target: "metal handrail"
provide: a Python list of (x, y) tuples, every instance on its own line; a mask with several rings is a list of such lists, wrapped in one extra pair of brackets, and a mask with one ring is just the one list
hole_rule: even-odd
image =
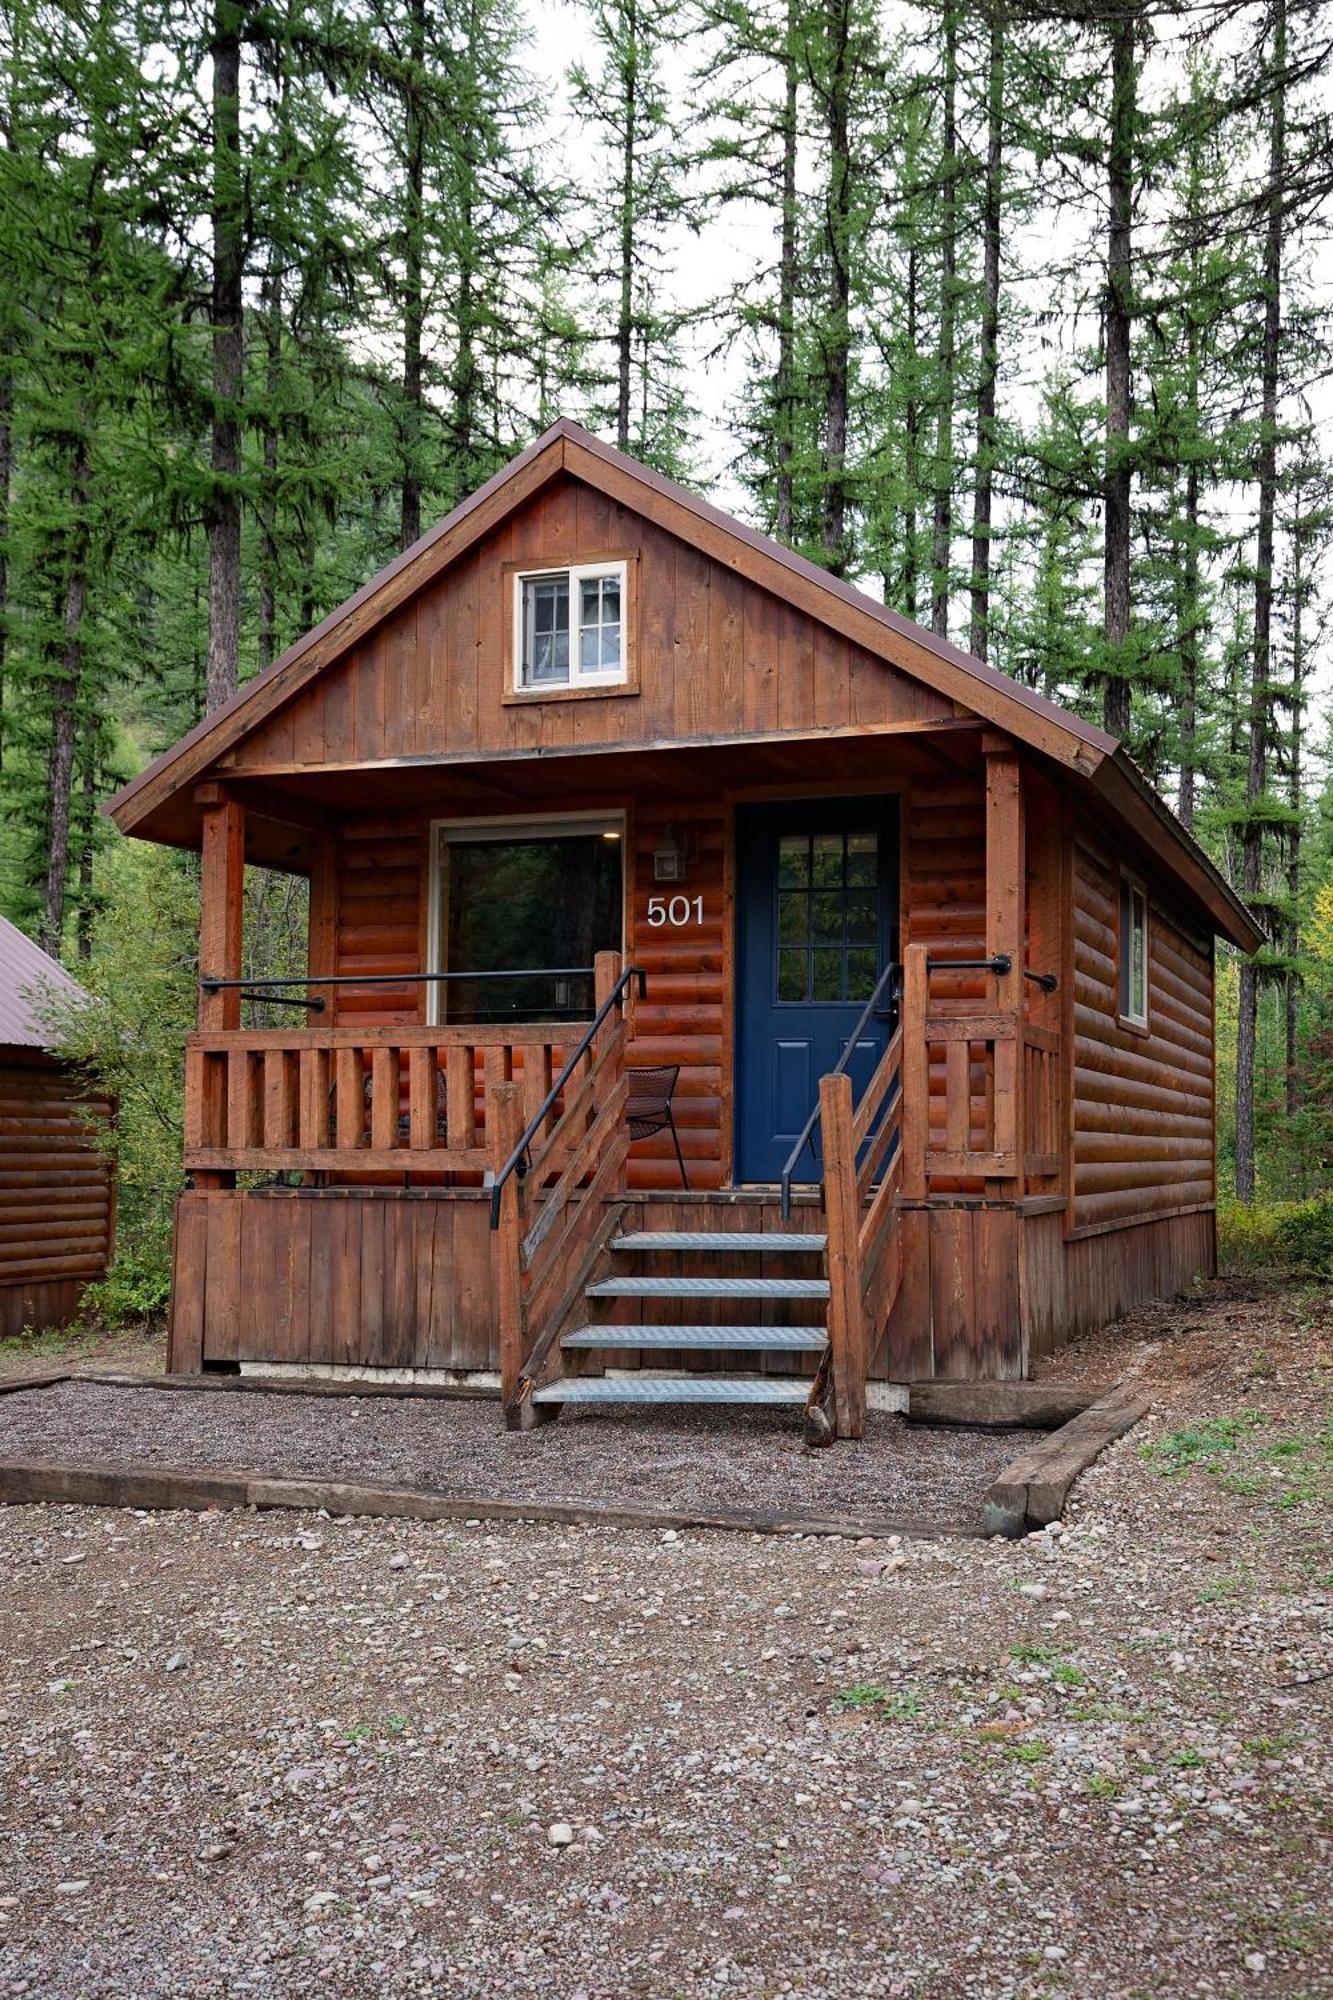
[[(1000, 977), (1009, 974), (1013, 968), (1012, 957), (1006, 953), (998, 953), (988, 958), (958, 959), (927, 959), (927, 972), (951, 970), (984, 970)], [(1047, 972), (1039, 972), (1025, 966), (1022, 970), (1022, 976), (1038, 985), (1049, 995), (1059, 988), (1059, 975)]]
[(255, 975), (231, 979), (200, 974), (199, 989), (207, 995), (230, 990), (238, 991), (242, 998), (303, 1007), (315, 1012), (325, 1011), (324, 1000), (304, 994), (287, 996), (270, 988), (295, 987), (405, 986), (411, 984), (438, 984), (458, 980), (577, 977), (594, 977), (594, 966), (538, 968), (362, 975)]
[[(902, 967), (898, 962), (890, 962), (884, 969), (831, 1074), (840, 1075), (846, 1072), (851, 1056), (872, 1016), (880, 1007), (885, 988), (901, 975)], [(784, 1220), (790, 1219), (791, 1210), (791, 1188), (794, 1172), (805, 1149), (810, 1143), (820, 1118), (820, 1102), (817, 1098), (785, 1164), (781, 1179), (781, 1213)]]
[(515, 1171), (521, 1176), (535, 1136), (581, 1058), (586, 1054), (597, 1033), (614, 1007), (622, 1002), (631, 980), (637, 980), (639, 999), (647, 997), (646, 975), (642, 968), (631, 966), (625, 969), (617, 983), (600, 1007), (578, 1044), (564, 1064), (542, 1103), (529, 1122), (510, 1155), (491, 1181), (490, 1228), (495, 1231), (499, 1227), (502, 1189)]

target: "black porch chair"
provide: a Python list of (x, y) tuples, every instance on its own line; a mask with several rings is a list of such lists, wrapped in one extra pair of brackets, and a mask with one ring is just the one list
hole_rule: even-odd
[(638, 1140), (666, 1130), (671, 1131), (683, 1187), (688, 1191), (688, 1177), (672, 1109), (672, 1100), (679, 1074), (679, 1065), (627, 1069), (628, 1094), (625, 1113), (631, 1140)]

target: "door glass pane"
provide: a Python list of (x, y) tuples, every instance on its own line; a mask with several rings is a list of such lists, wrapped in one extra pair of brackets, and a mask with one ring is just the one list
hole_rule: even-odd
[(814, 943), (841, 945), (843, 938), (844, 899), (839, 891), (818, 893), (811, 898), (813, 909), (812, 934)]
[(877, 957), (874, 949), (851, 949), (847, 955), (847, 999), (864, 1004), (873, 994), (877, 976)]
[(809, 882), (809, 841), (806, 835), (782, 836), (779, 842), (778, 878), (780, 886), (801, 887)]
[(805, 945), (808, 940), (809, 897), (801, 892), (784, 891), (778, 895), (778, 938), (780, 944)]
[(872, 833), (850, 834), (847, 841), (847, 879), (849, 886), (872, 888), (876, 886), (878, 871), (878, 840), (876, 834)]
[(874, 944), (877, 933), (877, 905), (874, 893), (849, 893), (846, 903), (847, 925), (848, 944)]
[(840, 1000), (843, 996), (843, 955), (840, 950), (816, 950), (812, 955), (812, 996), (814, 1000), (824, 1002)]
[[(441, 846), (439, 935), (443, 943), (443, 963), (436, 969), (454, 972), (518, 973), (522, 968), (591, 968), (597, 951), (622, 947), (622, 844), (595, 833), (550, 838), (536, 833), (505, 840), (447, 839)], [(454, 979), (442, 984), (438, 1018), (449, 1023), (588, 1019), (595, 1012), (591, 971), (553, 977)]]
[(812, 878), (816, 887), (839, 888), (843, 885), (844, 857), (843, 835), (839, 834), (816, 834), (813, 839)]
[(807, 977), (808, 957), (804, 950), (783, 949), (778, 952), (778, 1000), (789, 1003), (800, 1002), (807, 998)]

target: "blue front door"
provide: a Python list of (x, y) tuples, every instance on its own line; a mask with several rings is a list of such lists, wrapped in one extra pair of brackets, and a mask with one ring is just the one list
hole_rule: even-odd
[[(897, 801), (871, 798), (743, 807), (737, 814), (737, 893), (736, 1144), (735, 1179), (740, 1182), (777, 1182), (818, 1093), (819, 1082), (839, 1061), (883, 969), (895, 957), (897, 920)], [(886, 1011), (866, 1024), (849, 1065), (856, 1090), (868, 1080), (891, 1026)], [(808, 1148), (794, 1175), (799, 1180), (818, 1179), (819, 1155)]]

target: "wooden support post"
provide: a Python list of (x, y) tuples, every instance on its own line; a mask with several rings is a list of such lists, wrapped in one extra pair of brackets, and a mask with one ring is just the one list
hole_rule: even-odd
[[(200, 786), (195, 795), (203, 807), (199, 970), (201, 975), (226, 979), (241, 977), (243, 940), (245, 809), (216, 785)], [(198, 1021), (199, 1029), (226, 1032), (240, 1028), (240, 994), (235, 988), (211, 994), (200, 991)]]
[[(334, 976), (337, 972), (337, 942), (338, 848), (337, 837), (331, 833), (318, 833), (313, 837), (308, 909), (308, 972), (312, 978)], [(313, 1019), (331, 1026), (337, 1022), (337, 988), (311, 988), (311, 996), (323, 1000), (324, 1012)]]
[(925, 1036), (929, 1002), (928, 949), (922, 945), (911, 945), (905, 953), (902, 1011), (902, 1198), (914, 1201), (924, 1200), (928, 1190), (926, 1157), (929, 1146), (929, 1054)]
[(822, 1077), (820, 1091), (827, 1239), (827, 1267), (830, 1289), (827, 1326), (832, 1380), (834, 1428), (837, 1438), (859, 1438), (864, 1432), (866, 1404), (866, 1350), (858, 1244), (860, 1219), (857, 1195), (851, 1078), (843, 1074)]
[[(497, 1302), (502, 1403), (508, 1422), (514, 1423), (525, 1352), (522, 1268), (523, 1204), (518, 1174), (511, 1174), (501, 1191), (499, 1225), (493, 1233), (493, 1264)], [(493, 1173), (497, 1177), (515, 1148), (523, 1130), (521, 1086), (513, 1081), (497, 1081), (489, 1092), (487, 1102), (487, 1130)]]
[[(1022, 1022), (1026, 931), (1025, 853), (1021, 773), (1016, 746), (1007, 738), (988, 732), (983, 736), (986, 772), (986, 931), (988, 955), (1005, 955), (1011, 963), (1007, 974), (994, 976), (992, 1004), (996, 1012), (1011, 1015), (1017, 1025)], [(1021, 1079), (1021, 1046), (1017, 1033), (1010, 1039), (996, 1043), (994, 1051), (993, 1149), (1014, 1154), (1016, 1178), (987, 1181), (987, 1193), (1001, 1198), (1021, 1190), (1024, 1149)]]

